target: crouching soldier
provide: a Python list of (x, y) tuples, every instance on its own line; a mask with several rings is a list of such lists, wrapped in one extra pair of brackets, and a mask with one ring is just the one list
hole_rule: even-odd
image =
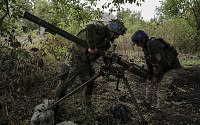
[(154, 93), (154, 88), (156, 84), (158, 85), (157, 94), (157, 100), (156, 111), (154, 115), (153, 113), (153, 118), (161, 118), (163, 114), (164, 115), (163, 111), (166, 107), (166, 93), (169, 86), (173, 81), (173, 79), (177, 77), (179, 69), (181, 68), (181, 65), (178, 58), (177, 59), (178, 54), (175, 48), (164, 40), (164, 39), (155, 37), (149, 38), (149, 37), (145, 31), (141, 30), (137, 30), (132, 36), (132, 42), (137, 45), (137, 46), (142, 47), (145, 57), (148, 70), (148, 74), (149, 74), (146, 87), (146, 93), (145, 100), (143, 103), (147, 108), (151, 108), (152, 97)]
[[(56, 90), (55, 95), (55, 100), (62, 98), (65, 94), (67, 87), (69, 87), (78, 76), (80, 80), (83, 83), (90, 79), (95, 74), (92, 64), (95, 60), (99, 58), (100, 56), (97, 52), (98, 49), (102, 51), (107, 51), (110, 47), (110, 42), (114, 42), (114, 40), (118, 38), (121, 35), (125, 34), (126, 30), (127, 30), (123, 23), (124, 22), (122, 22), (118, 20), (112, 20), (106, 25), (105, 25), (101, 22), (92, 23), (87, 25), (86, 28), (80, 31), (77, 36), (87, 42), (89, 48), (87, 49), (73, 42), (67, 53), (67, 57), (65, 63), (66, 64), (63, 64), (61, 73), (59, 79), (60, 77), (60, 82)], [(92, 108), (91, 107), (91, 99), (94, 86), (94, 82), (92, 82), (87, 85), (85, 93), (85, 107), (88, 109)]]

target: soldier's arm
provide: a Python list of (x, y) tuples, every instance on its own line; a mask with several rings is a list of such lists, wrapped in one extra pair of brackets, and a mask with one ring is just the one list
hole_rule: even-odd
[(92, 50), (95, 50), (96, 46), (95, 44), (94, 37), (96, 37), (96, 26), (93, 24), (89, 24), (88, 26), (87, 24), (86, 30), (86, 34), (88, 47)]

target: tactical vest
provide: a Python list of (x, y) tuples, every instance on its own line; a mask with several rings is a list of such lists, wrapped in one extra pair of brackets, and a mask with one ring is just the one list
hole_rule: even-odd
[(171, 68), (172, 64), (172, 62), (173, 62), (176, 57), (177, 59), (178, 53), (175, 48), (175, 47), (170, 44), (167, 42), (161, 37), (152, 37), (150, 40), (150, 41), (157, 40), (161, 41), (165, 46), (165, 50), (168, 62), (168, 64)]
[[(94, 44), (95, 44), (97, 49), (100, 49), (104, 51), (105, 50), (109, 48), (110, 47), (110, 43), (107, 39), (106, 41), (107, 33), (107, 29), (106, 27), (102, 22), (98, 21), (96, 23), (90, 24), (88, 25), (95, 25), (96, 29), (92, 31), (95, 32), (95, 36), (92, 36), (92, 39), (94, 39)], [(86, 62), (91, 61), (97, 60), (96, 59), (100, 56), (96, 54), (89, 54), (86, 48), (83, 47), (74, 43), (72, 43), (72, 47), (71, 45), (72, 50), (75, 55), (80, 56), (81, 59)], [(80, 38), (86, 41), (87, 41), (88, 37), (87, 39), (87, 30), (91, 30), (89, 29), (84, 29), (82, 30), (76, 35)]]

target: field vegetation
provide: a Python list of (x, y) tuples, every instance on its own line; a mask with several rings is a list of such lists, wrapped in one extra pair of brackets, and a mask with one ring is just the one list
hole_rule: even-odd
[[(101, 18), (101, 9), (94, 10), (87, 4), (94, 6), (96, 1), (89, 1), (82, 3), (76, 0), (71, 1), (47, 0), (2, 0), (0, 3), (0, 60), (0, 102), (0, 124), (7, 124), (11, 125), (18, 124), (30, 124), (30, 119), (33, 113), (34, 106), (40, 104), (45, 97), (51, 99), (58, 83), (58, 72), (59, 74), (61, 64), (65, 61), (65, 55), (71, 42), (63, 37), (49, 33), (46, 33), (40, 36), (40, 27), (25, 19), (21, 18), (23, 11), (27, 11), (75, 35), (89, 23), (94, 18), (97, 20)], [(129, 61), (145, 67), (144, 57), (141, 49), (133, 45), (132, 47), (131, 36), (136, 30), (141, 29), (145, 30), (149, 35), (151, 37), (162, 37), (167, 41), (176, 47), (179, 53), (179, 60), (184, 68), (190, 68), (195, 66), (199, 71), (200, 59), (200, 0), (166, 0), (161, 2), (161, 6), (157, 8), (157, 17), (152, 18), (150, 21), (144, 21), (141, 16), (141, 12), (137, 12), (133, 10), (116, 8), (117, 13), (116, 18), (123, 20), (124, 24), (128, 29), (127, 33), (116, 40), (117, 48), (117, 53), (123, 55), (122, 58)], [(67, 100), (64, 104), (63, 109), (68, 108), (68, 109), (65, 113), (61, 113), (61, 117), (64, 120), (73, 120), (80, 124), (101, 124), (109, 123), (114, 125), (120, 122), (116, 121), (107, 113), (104, 102), (100, 101), (99, 106), (95, 108), (96, 112), (93, 118), (87, 114), (82, 108), (80, 102), (82, 98), (81, 94), (77, 94), (70, 98), (74, 101)], [(139, 5), (144, 0), (130, 0), (127, 2)], [(118, 1), (112, 1), (112, 4), (119, 6), (126, 1), (120, 0)], [(103, 86), (105, 81), (99, 78), (97, 88)], [(100, 95), (103, 90), (96, 92), (96, 99), (97, 101)], [(65, 103), (70, 103), (70, 105), (74, 105), (74, 108), (69, 109), (70, 107)], [(119, 93), (111, 91), (112, 97)], [(109, 4), (102, 7), (103, 8), (109, 7)], [(114, 86), (110, 84), (108, 88), (112, 88)], [(198, 114), (195, 118), (199, 120)]]

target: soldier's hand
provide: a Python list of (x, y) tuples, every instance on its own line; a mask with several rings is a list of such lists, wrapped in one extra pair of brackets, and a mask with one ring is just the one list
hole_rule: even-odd
[(91, 53), (97, 53), (97, 48), (94, 49), (88, 48), (88, 52)]

